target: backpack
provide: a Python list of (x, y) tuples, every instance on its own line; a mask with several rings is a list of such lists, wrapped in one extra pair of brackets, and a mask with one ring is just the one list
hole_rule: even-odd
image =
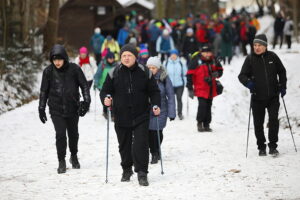
[(293, 24), (291, 23), (289, 27), (289, 30), (292, 31), (293, 31)]
[[(182, 76), (183, 86), (184, 84), (184, 77), (183, 79), (184, 75), (183, 70), (183, 65), (181, 61), (179, 61), (179, 62), (181, 66), (181, 70)], [(167, 61), (165, 65), (167, 70), (168, 61), (167, 59)]]

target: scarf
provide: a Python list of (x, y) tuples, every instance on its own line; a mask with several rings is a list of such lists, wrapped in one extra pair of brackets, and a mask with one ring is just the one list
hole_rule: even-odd
[(82, 59), (84, 58), (79, 57), (79, 64), (81, 68), (83, 64), (90, 64), (89, 57), (90, 56), (86, 56), (86, 58)]

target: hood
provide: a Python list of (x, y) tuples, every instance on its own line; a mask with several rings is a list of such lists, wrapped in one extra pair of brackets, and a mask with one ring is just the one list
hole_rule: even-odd
[(52, 62), (52, 57), (55, 55), (59, 55), (64, 58), (64, 59), (67, 63), (69, 60), (69, 58), (63, 45), (55, 44), (51, 50), (50, 53), (50, 59), (49, 57), (51, 64)]

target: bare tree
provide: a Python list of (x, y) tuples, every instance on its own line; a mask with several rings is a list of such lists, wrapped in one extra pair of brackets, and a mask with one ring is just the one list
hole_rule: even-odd
[(44, 32), (44, 52), (49, 52), (51, 47), (56, 43), (57, 38), (58, 22), (59, 4), (59, 0), (50, 0), (49, 5), (49, 12), (47, 21), (46, 26)]

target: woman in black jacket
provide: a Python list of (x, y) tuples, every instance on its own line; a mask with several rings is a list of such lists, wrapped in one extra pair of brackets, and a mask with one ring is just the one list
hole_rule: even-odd
[[(66, 138), (66, 129), (68, 132), (69, 142), (69, 146), (71, 154), (70, 160), (72, 167), (78, 169), (80, 166), (77, 156), (78, 148), (78, 140), (79, 136), (78, 131), (78, 126), (79, 116), (84, 116), (88, 110), (90, 103), (90, 96), (87, 81), (80, 67), (73, 63), (69, 63), (67, 53), (62, 45), (54, 45), (50, 53), (50, 59), (51, 63), (48, 67), (44, 69), (40, 91), (39, 112), (40, 119), (44, 124), (47, 120), (45, 111), (47, 101), (50, 113), (56, 132), (56, 145), (58, 158), (59, 162), (58, 173), (66, 173), (66, 164), (65, 160), (67, 143)], [(80, 103), (79, 86), (81, 89), (84, 101)]]

